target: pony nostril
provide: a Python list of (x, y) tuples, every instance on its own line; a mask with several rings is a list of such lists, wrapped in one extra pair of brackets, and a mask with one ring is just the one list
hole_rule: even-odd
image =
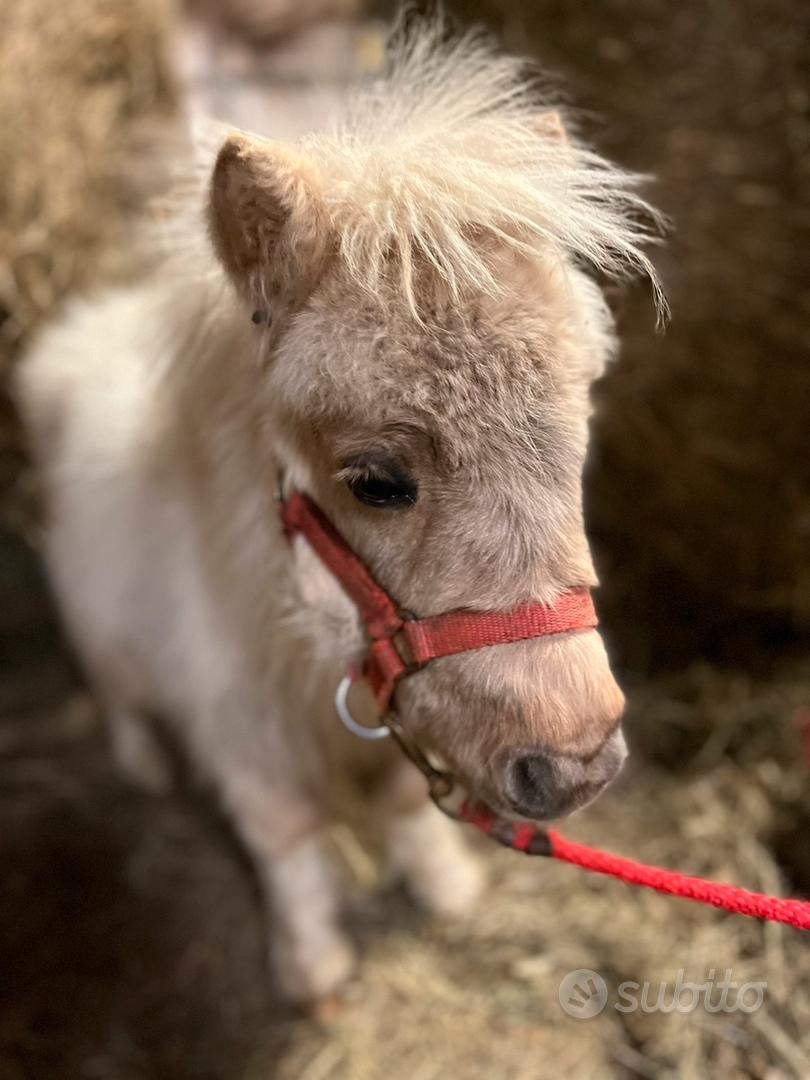
[(559, 768), (553, 757), (546, 754), (537, 753), (519, 756), (507, 769), (507, 792), (519, 811), (529, 816), (543, 819), (557, 817), (564, 813), (570, 802), (570, 790), (562, 781)]
[(588, 760), (575, 756), (548, 751), (523, 754), (513, 758), (506, 768), (505, 791), (516, 810), (525, 816), (540, 820), (559, 818), (591, 801), (617, 774), (626, 756), (624, 741), (619, 732), (615, 732), (594, 757)]

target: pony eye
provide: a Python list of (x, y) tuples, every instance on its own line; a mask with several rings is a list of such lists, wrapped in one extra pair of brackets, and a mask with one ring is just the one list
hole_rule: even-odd
[(415, 486), (406, 485), (383, 478), (371, 475), (364, 477), (358, 477), (349, 481), (349, 488), (357, 500), (370, 507), (388, 509), (404, 509), (414, 504), (416, 500)]
[(387, 465), (384, 469), (369, 462), (355, 465), (357, 472), (345, 478), (351, 492), (358, 501), (370, 507), (384, 509), (406, 509), (416, 503), (417, 493), (417, 483), (395, 466)]

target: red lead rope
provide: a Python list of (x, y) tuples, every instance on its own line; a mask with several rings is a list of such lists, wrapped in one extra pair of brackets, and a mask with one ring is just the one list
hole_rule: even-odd
[(513, 823), (499, 817), (481, 804), (466, 800), (454, 816), (478, 828), (487, 835), (508, 847), (531, 855), (544, 855), (634, 884), (652, 888), (660, 892), (712, 905), (730, 912), (783, 923), (805, 930), (810, 929), (810, 902), (775, 897), (645, 864), (565, 838), (554, 830), (544, 830), (530, 823)]

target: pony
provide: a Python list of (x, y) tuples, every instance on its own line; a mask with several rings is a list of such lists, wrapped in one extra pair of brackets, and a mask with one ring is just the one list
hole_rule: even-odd
[[(114, 757), (129, 774), (158, 792), (173, 780), (162, 733), (169, 732), (220, 802), (257, 869), (270, 911), (268, 944), (283, 992), (299, 1001), (329, 995), (349, 976), (354, 963), (323, 838), (349, 777), (387, 831), (391, 861), (422, 903), (445, 916), (467, 912), (483, 886), (482, 872), (453, 826), (429, 803), (424, 780), (395, 747), (357, 741), (336, 722), (332, 696), (345, 668), (366, 646), (357, 607), (305, 542), (285, 539), (276, 506), (276, 484), (311, 495), (390, 595), (420, 618), (458, 608), (478, 612), (536, 601), (551, 604), (566, 589), (597, 584), (583, 522), (581, 476), (588, 438), (589, 389), (617, 349), (615, 325), (593, 272), (614, 279), (644, 273), (663, 307), (658, 278), (643, 248), (658, 234), (658, 216), (637, 192), (641, 178), (610, 163), (580, 141), (517, 59), (502, 55), (475, 33), (448, 42), (436, 24), (422, 23), (392, 45), (384, 70), (359, 87), (331, 128), (288, 143), (233, 130), (183, 172), (163, 221), (164, 248), (138, 280), (72, 303), (33, 345), (18, 374), (17, 393), (44, 482), (46, 559), (67, 627), (106, 714)], [(446, 656), (401, 683), (396, 692), (402, 727), (489, 805), (512, 817), (547, 821), (587, 804), (616, 775), (626, 754), (619, 724), (624, 702), (595, 627)], [(372, 705), (352, 705), (373, 724)]]

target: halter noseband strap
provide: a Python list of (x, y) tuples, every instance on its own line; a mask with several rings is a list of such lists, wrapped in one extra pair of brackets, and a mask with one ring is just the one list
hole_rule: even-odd
[(597, 626), (597, 618), (588, 587), (572, 588), (561, 593), (552, 605), (531, 601), (506, 611), (481, 611), (457, 610), (425, 618), (414, 618), (401, 610), (310, 497), (295, 490), (279, 505), (287, 538), (301, 533), (357, 606), (371, 642), (360, 673), (368, 682), (383, 714), (389, 710), (396, 685), (401, 678), (422, 668), (433, 659), (476, 649)]

